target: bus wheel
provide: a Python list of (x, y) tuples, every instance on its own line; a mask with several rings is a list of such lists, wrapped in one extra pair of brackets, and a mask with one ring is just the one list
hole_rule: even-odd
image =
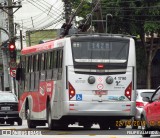
[(47, 111), (47, 117), (48, 127), (51, 131), (52, 130), (54, 129), (54, 125), (51, 115), (51, 109), (50, 104), (48, 104)]
[(34, 121), (30, 120), (30, 115), (31, 117), (30, 113), (30, 109), (28, 107), (26, 110), (26, 116), (28, 128), (36, 128), (36, 125), (32, 122)]
[(116, 126), (115, 121), (111, 121), (110, 124), (110, 129), (113, 130), (118, 130), (119, 128), (120, 127)]
[(84, 129), (91, 129), (92, 125), (93, 124), (87, 124), (83, 125)]
[(17, 123), (19, 125), (17, 126), (22, 126), (22, 119), (20, 118)]
[(109, 129), (109, 125), (106, 123), (101, 122), (100, 124), (99, 122), (100, 129), (103, 130), (108, 130)]

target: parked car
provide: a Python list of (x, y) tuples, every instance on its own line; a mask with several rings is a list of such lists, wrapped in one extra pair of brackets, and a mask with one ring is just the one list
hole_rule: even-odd
[[(155, 91), (155, 89), (137, 89), (136, 92), (136, 113), (135, 117), (133, 117), (131, 121), (132, 121), (131, 125), (132, 129), (137, 129), (138, 127), (138, 122), (136, 122), (141, 120), (141, 116), (143, 109), (144, 105), (148, 104), (146, 103), (148, 102), (143, 101), (143, 97), (151, 97), (152, 95)], [(125, 128), (126, 127), (125, 123), (122, 127), (121, 125), (121, 128)]]
[[(141, 115), (141, 121), (143, 121), (146, 123), (140, 127), (143, 131), (147, 131), (149, 132), (150, 130), (154, 131), (152, 130), (160, 130), (160, 85), (152, 95), (151, 97), (146, 96), (146, 97), (143, 98), (143, 101), (148, 102), (144, 107)], [(145, 133), (141, 135), (144, 137), (150, 137), (151, 134), (150, 133)]]
[[(135, 117), (132, 118), (132, 123), (133, 121), (132, 125), (132, 129), (137, 129), (138, 127), (138, 123), (136, 122), (141, 120), (141, 116), (143, 109), (143, 107), (148, 103), (144, 101), (143, 102), (143, 97), (147, 97), (151, 98), (151, 97), (155, 91), (155, 89), (137, 89), (136, 92), (136, 113)], [(133, 122), (134, 120), (135, 122), (136, 123)]]
[(14, 125), (14, 121), (15, 123), (16, 121), (19, 126), (22, 125), (22, 120), (19, 116), (18, 109), (18, 100), (15, 94), (12, 93), (7, 91), (8, 92), (4, 91), (0, 91), (0, 124), (4, 124), (6, 122), (7, 124)]

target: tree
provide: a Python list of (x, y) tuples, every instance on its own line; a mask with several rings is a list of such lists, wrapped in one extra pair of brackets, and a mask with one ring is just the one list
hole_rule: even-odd
[[(128, 0), (130, 1), (122, 0), (101, 0), (102, 9), (103, 13), (103, 18), (105, 21), (106, 14), (112, 14), (113, 16), (112, 20), (108, 20), (108, 26), (109, 32), (116, 33), (114, 34), (120, 33), (138, 36), (140, 36), (141, 44), (145, 51), (145, 56), (144, 58), (146, 62), (147, 74), (147, 88), (151, 88), (151, 77), (152, 69), (151, 67), (153, 59), (160, 48), (160, 43), (154, 43), (154, 33), (160, 35), (160, 19), (159, 21), (160, 13), (160, 1), (158, 0)], [(87, 8), (81, 11), (78, 15), (78, 16), (85, 17), (86, 13), (88, 14), (91, 10)], [(145, 36), (146, 34), (150, 34), (150, 41), (146, 42)], [(75, 5), (74, 2), (73, 5)]]

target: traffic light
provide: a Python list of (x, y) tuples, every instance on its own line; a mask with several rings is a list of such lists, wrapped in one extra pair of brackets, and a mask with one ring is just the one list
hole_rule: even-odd
[(9, 51), (10, 55), (10, 59), (16, 61), (16, 49), (15, 42), (11, 41), (8, 46)]

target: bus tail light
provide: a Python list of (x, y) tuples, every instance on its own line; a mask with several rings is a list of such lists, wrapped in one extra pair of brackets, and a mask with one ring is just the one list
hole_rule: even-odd
[(132, 88), (132, 81), (128, 86), (125, 91), (125, 96), (131, 101)]
[(98, 64), (97, 67), (99, 69), (103, 69), (104, 67), (104, 65), (102, 64)]
[(73, 98), (75, 95), (75, 90), (73, 86), (69, 83), (69, 100)]

